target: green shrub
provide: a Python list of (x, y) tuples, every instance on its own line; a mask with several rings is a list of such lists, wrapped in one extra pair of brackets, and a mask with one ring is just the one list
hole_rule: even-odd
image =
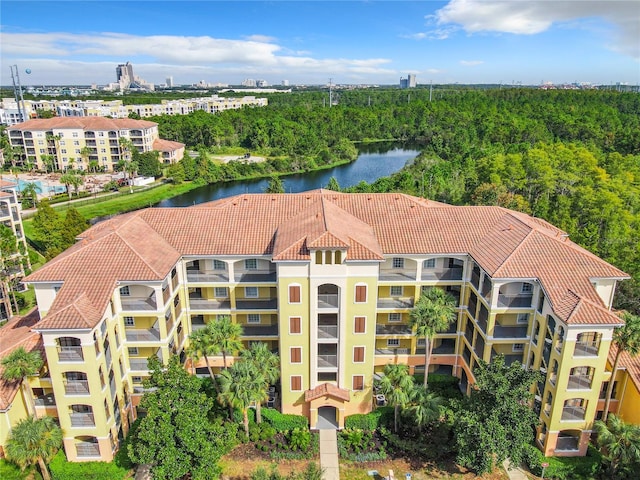
[(345, 422), (345, 428), (372, 431), (376, 430), (380, 425), (380, 420), (384, 413), (387, 406), (382, 408), (379, 408), (367, 414), (356, 414), (346, 417)]
[(359, 429), (344, 429), (340, 434), (346, 449), (357, 453), (363, 450), (368, 447), (370, 442), (372, 438), (372, 432)]
[(251, 442), (268, 441), (274, 437), (276, 433), (275, 429), (270, 425), (264, 422), (260, 424), (251, 423), (249, 429), (249, 439)]
[(85, 462), (79, 463), (67, 461), (64, 454), (61, 450), (50, 463), (50, 467), (51, 475), (53, 480), (75, 480), (87, 478), (94, 480), (122, 480), (129, 474), (129, 470), (118, 466), (114, 463), (100, 462)]
[[(234, 409), (233, 414), (233, 422), (235, 423), (242, 424), (244, 420), (243, 417), (242, 411), (238, 409)], [(249, 410), (248, 408), (248, 414), (249, 424), (255, 423), (255, 417), (256, 417), (254, 409), (250, 408)]]
[(266, 408), (262, 410), (262, 416), (263, 420), (272, 426), (279, 434), (297, 428), (308, 428), (308, 422), (307, 418), (301, 415), (287, 414), (283, 414), (274, 409)]
[(308, 449), (311, 442), (311, 435), (308, 429), (306, 428), (296, 428), (290, 431), (287, 436), (287, 440), (292, 451), (305, 451)]
[(525, 453), (525, 461), (531, 472), (536, 475), (540, 476), (542, 472), (542, 463), (549, 463), (545, 470), (545, 477), (560, 480), (571, 480), (575, 479), (586, 480), (590, 480), (597, 477), (601, 469), (602, 458), (600, 453), (590, 446), (586, 457), (545, 457), (539, 449), (532, 445), (527, 445)]
[(5, 480), (22, 480), (26, 478), (33, 473), (34, 477), (34, 480), (41, 480), (42, 478), (40, 474), (35, 467), (27, 468), (23, 473), (18, 466), (4, 459), (0, 459), (0, 479)]

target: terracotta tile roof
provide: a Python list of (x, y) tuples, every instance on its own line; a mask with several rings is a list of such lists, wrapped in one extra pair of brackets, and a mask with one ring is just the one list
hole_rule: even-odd
[[(0, 358), (4, 358), (14, 350), (22, 346), (25, 350), (30, 351), (38, 350), (44, 353), (44, 349), (40, 335), (31, 330), (34, 325), (38, 322), (38, 314), (35, 309), (25, 316), (17, 316), (8, 321), (0, 330)], [(0, 364), (0, 411), (5, 410), (10, 406), (19, 390), (21, 381), (9, 381), (2, 379), (3, 368)]]
[[(626, 274), (568, 240), (562, 231), (541, 220), (498, 207), (456, 207), (400, 194), (347, 194), (325, 190), (316, 190), (297, 194), (246, 194), (185, 208), (152, 208), (120, 216), (92, 227), (82, 235), (84, 239), (28, 277), (26, 282), (59, 281), (64, 283), (48, 315), (54, 314), (75, 303), (85, 319), (76, 322), (97, 322), (119, 281), (164, 279), (181, 255), (218, 255), (269, 256), (273, 261), (292, 260), (309, 260), (309, 248), (346, 248), (346, 261), (382, 260), (384, 255), (405, 254), (469, 254), (495, 279), (538, 279), (559, 319), (574, 324), (614, 324), (618, 321), (606, 308), (590, 282), (594, 278), (629, 278)], [(60, 313), (56, 326), (72, 321)], [(81, 309), (78, 302), (84, 292)]]
[[(637, 390), (640, 391), (640, 354), (633, 357), (627, 352), (622, 352), (618, 366), (618, 370), (622, 369), (626, 370), (633, 382)], [(612, 368), (618, 349), (616, 344), (612, 342), (608, 357), (609, 364)]]
[(104, 117), (57, 117), (49, 119), (34, 119), (8, 127), (7, 130), (34, 131), (58, 129), (108, 130), (133, 129), (142, 129), (157, 126), (157, 123), (144, 120), (126, 119), (111, 119)]
[(172, 152), (181, 148), (185, 148), (185, 144), (178, 142), (168, 140), (160, 139), (155, 139), (152, 146), (153, 150), (165, 152)]
[(6, 180), (2, 178), (0, 178), (0, 188), (13, 188), (17, 187), (17, 183), (14, 181)]
[(350, 399), (350, 395), (349, 391), (338, 387), (332, 384), (328, 383), (323, 383), (312, 389), (305, 391), (305, 401), (308, 402), (323, 396), (331, 396), (348, 402)]

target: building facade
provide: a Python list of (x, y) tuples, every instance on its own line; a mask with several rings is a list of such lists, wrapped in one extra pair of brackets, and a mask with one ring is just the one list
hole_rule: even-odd
[(149, 121), (129, 119), (113, 119), (98, 117), (35, 119), (7, 128), (7, 133), (11, 146), (21, 148), (23, 152), (23, 164), (29, 163), (42, 170), (65, 170), (69, 168), (88, 171), (90, 162), (97, 162), (98, 167), (106, 171), (113, 171), (118, 162), (129, 157), (121, 143), (122, 138), (129, 140), (139, 152), (159, 151), (163, 161), (169, 159), (172, 163), (181, 160), (184, 153), (184, 144), (160, 140), (158, 133), (158, 124)]
[[(346, 416), (374, 409), (373, 382), (387, 363), (407, 363), (414, 372), (424, 368), (424, 344), (409, 327), (410, 311), (424, 289), (443, 288), (456, 299), (457, 319), (450, 329), (436, 336), (430, 370), (456, 375), (464, 392), (470, 390), (480, 358), (489, 362), (496, 354), (543, 372), (546, 378), (535, 388), (536, 400), (532, 407), (541, 415), (536, 442), (547, 455), (585, 455), (603, 383), (611, 378), (606, 366), (613, 330), (622, 322), (610, 309), (616, 282), (628, 276), (570, 241), (564, 232), (539, 219), (498, 207), (456, 207), (400, 194), (345, 194), (319, 189), (298, 194), (242, 195), (187, 208), (147, 209), (102, 222), (83, 233), (75, 245), (26, 278), (35, 289), (41, 319), (31, 328), (39, 334), (48, 364), (45, 380), (33, 379), (40, 400), (52, 402), (63, 429), (66, 454), (70, 460), (110, 460), (136, 410), (148, 372), (146, 359), (154, 354), (164, 362), (178, 354), (188, 369), (207, 375), (204, 359), (194, 366), (184, 353), (189, 334), (224, 315), (243, 327), (243, 343), (264, 342), (281, 356), (281, 374), (277, 403), (282, 412), (306, 415), (313, 429), (321, 416), (342, 428)], [(222, 356), (209, 356), (209, 363), (220, 369)]]

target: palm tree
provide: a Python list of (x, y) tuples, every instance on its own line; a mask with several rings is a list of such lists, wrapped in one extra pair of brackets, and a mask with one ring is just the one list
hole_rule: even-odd
[(35, 416), (35, 402), (33, 398), (32, 392), (28, 385), (28, 376), (37, 375), (44, 364), (41, 354), (38, 350), (27, 352), (24, 347), (18, 347), (0, 361), (4, 369), (2, 376), (3, 379), (10, 381), (22, 380), (22, 388), (25, 402), (31, 409), (31, 413)]
[(218, 399), (221, 403), (229, 405), (232, 408), (238, 408), (242, 411), (244, 428), (247, 436), (249, 435), (249, 429), (248, 410), (251, 405), (263, 401), (267, 394), (267, 382), (265, 378), (252, 362), (246, 361), (238, 361), (230, 368), (223, 371), (219, 377), (221, 389)]
[[(261, 372), (265, 379), (267, 386), (275, 384), (280, 377), (280, 361), (279, 356), (270, 351), (267, 344), (262, 342), (252, 344), (248, 350), (242, 351), (241, 356), (244, 361), (251, 362), (257, 370)], [(256, 408), (256, 419), (257, 423), (262, 423), (261, 410), (261, 402), (258, 402)]]
[(417, 336), (425, 338), (425, 359), (424, 388), (427, 389), (429, 367), (433, 346), (433, 339), (437, 333), (447, 330), (450, 324), (456, 319), (455, 300), (453, 297), (440, 288), (430, 288), (422, 293), (410, 315), (410, 321), (411, 327), (415, 329)]
[(51, 167), (51, 171), (53, 172), (54, 162), (54, 155), (49, 154), (45, 154), (40, 157), (43, 163), (45, 171), (45, 173), (48, 173), (48, 168)]
[(410, 399), (411, 405), (409, 409), (420, 431), (426, 425), (440, 417), (440, 406), (442, 399), (431, 392), (428, 392), (423, 388), (418, 385), (416, 385), (410, 394)]
[(390, 404), (394, 406), (394, 431), (398, 432), (398, 421), (401, 408), (404, 408), (410, 400), (410, 395), (414, 388), (414, 382), (413, 377), (409, 375), (408, 366), (403, 364), (386, 364), (383, 371), (384, 375), (379, 383), (381, 391), (385, 396)]
[(233, 322), (227, 314), (219, 318), (215, 321), (207, 325), (210, 335), (210, 339), (213, 350), (217, 353), (222, 353), (223, 357), (223, 364), (225, 371), (227, 368), (227, 354), (243, 350), (243, 345), (240, 339), (243, 330), (241, 326)]
[(22, 188), (21, 194), (23, 198), (27, 198), (31, 200), (33, 207), (37, 207), (37, 194), (42, 192), (41, 187), (37, 183), (33, 182), (27, 182)]
[(61, 447), (63, 435), (62, 431), (53, 418), (46, 416), (40, 419), (30, 416), (17, 423), (13, 428), (7, 443), (5, 452), (8, 458), (15, 463), (24, 471), (27, 467), (38, 463), (44, 480), (51, 480), (47, 465)]
[(640, 316), (625, 312), (623, 318), (625, 325), (614, 330), (613, 341), (618, 347), (612, 370), (612, 374), (607, 387), (606, 396), (602, 421), (606, 423), (612, 395), (615, 378), (619, 362), (622, 352), (626, 352), (632, 357), (640, 354)]
[(68, 196), (71, 200), (71, 185), (73, 185), (76, 181), (75, 176), (76, 178), (76, 176), (70, 173), (66, 173), (60, 176), (60, 182), (64, 184), (66, 188)]
[[(621, 474), (621, 478), (633, 478), (633, 472), (638, 473), (640, 466), (640, 427), (636, 425), (628, 424), (624, 422), (617, 416), (612, 414), (606, 423), (602, 421), (596, 421), (594, 426), (598, 436), (596, 442), (605, 458), (609, 463), (609, 473), (612, 478), (617, 478), (617, 475)], [(632, 475), (627, 477), (628, 473)]]
[(88, 169), (90, 170), (90, 165), (89, 158), (90, 156), (93, 152), (92, 148), (88, 147), (89, 146), (85, 146), (80, 150), (80, 154), (81, 156), (83, 161), (83, 165), (86, 164), (88, 165)]
[(99, 162), (95, 160), (90, 160), (88, 166), (89, 170), (94, 173), (96, 173), (99, 167)]
[[(207, 323), (204, 329), (198, 330), (194, 332), (189, 336), (190, 344), (188, 348), (188, 353), (194, 365), (199, 358), (204, 357), (211, 379), (217, 391), (218, 388), (213, 370), (209, 362), (208, 355), (215, 355), (220, 352), (214, 348), (212, 337), (213, 330), (212, 329), (213, 323)], [(195, 366), (193, 366), (194, 374), (195, 372)]]

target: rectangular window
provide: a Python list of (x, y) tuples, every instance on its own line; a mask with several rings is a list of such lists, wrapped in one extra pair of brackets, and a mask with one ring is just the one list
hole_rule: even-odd
[(365, 347), (363, 346), (357, 346), (353, 347), (353, 362), (356, 363), (363, 363), (364, 361)]
[(521, 292), (524, 293), (531, 293), (533, 288), (532, 284), (527, 283), (523, 283), (521, 288)]
[(222, 261), (218, 260), (213, 260), (213, 268), (216, 270), (225, 270), (226, 268), (226, 263)]
[(355, 288), (355, 302), (358, 303), (365, 303), (367, 300), (367, 286), (365, 285), (357, 285)]
[(78, 132), (73, 132), (72, 135), (73, 138), (78, 138)]
[(248, 298), (258, 298), (258, 287), (245, 287), (245, 297)]
[(520, 324), (528, 324), (529, 316), (527, 313), (519, 313), (517, 316), (517, 323)]
[(138, 354), (138, 347), (128, 347), (128, 352), (130, 356), (137, 356)]
[(389, 313), (388, 316), (388, 322), (392, 323), (395, 322), (401, 322), (402, 320), (402, 314), (400, 313)]
[(259, 324), (260, 322), (260, 314), (248, 314), (247, 319), (247, 323), (252, 324)]
[(290, 350), (290, 363), (295, 364), (297, 364), (302, 363), (301, 352), (301, 347), (291, 347)]
[(366, 325), (366, 317), (365, 317), (359, 316), (361, 317), (355, 317), (354, 322), (354, 333), (365, 333)]
[(524, 350), (524, 344), (520, 343), (516, 344), (513, 344), (512, 349), (513, 352), (523, 352)]
[(142, 383), (142, 377), (140, 376), (132, 376), (132, 382), (135, 383)]
[(125, 316), (124, 318), (124, 322), (125, 326), (135, 326), (135, 322), (134, 317), (129, 316)]
[(226, 287), (215, 287), (214, 292), (214, 296), (217, 297), (221, 297), (225, 298), (228, 297), (228, 292)]
[(392, 262), (393, 268), (404, 268), (404, 258), (393, 258)]
[(397, 297), (402, 296), (403, 292), (403, 287), (401, 286), (391, 286), (390, 289), (390, 295), (393, 297)]
[(302, 389), (302, 377), (299, 375), (295, 375), (290, 377), (290, 383), (291, 391), (301, 391)]
[(298, 285), (290, 285), (289, 288), (289, 303), (301, 303), (301, 291), (300, 293), (301, 287)]
[(432, 259), (428, 259), (423, 262), (423, 268), (435, 268), (436, 259), (434, 258), (430, 258)]
[(364, 376), (362, 375), (354, 375), (352, 378), (352, 390), (355, 391), (360, 391), (364, 390)]
[(123, 296), (130, 296), (130, 291), (129, 286), (125, 286), (120, 288), (120, 295)]
[(256, 270), (257, 268), (257, 259), (246, 259), (244, 262), (246, 271), (247, 270)]
[(400, 342), (399, 339), (388, 339), (387, 342), (387, 346), (391, 347), (394, 346), (399, 346)]
[(301, 318), (299, 317), (290, 317), (289, 322), (289, 333), (292, 334), (300, 334), (301, 332)]
[(425, 347), (426, 345), (426, 339), (424, 337), (417, 339), (417, 346), (420, 347)]

